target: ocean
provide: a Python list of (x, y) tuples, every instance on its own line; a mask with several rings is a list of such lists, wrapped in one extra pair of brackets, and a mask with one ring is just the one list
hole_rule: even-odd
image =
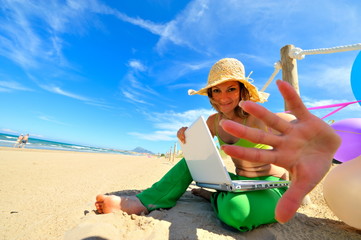
[[(28, 142), (25, 146), (25, 148), (36, 149), (58, 150), (69, 151), (83, 152), (104, 153), (112, 153), (128, 155), (140, 155), (137, 153), (125, 150), (110, 149), (104, 148), (85, 146), (73, 144), (44, 140), (30, 137)], [(18, 136), (4, 133), (0, 133), (0, 147), (13, 147), (17, 141)]]

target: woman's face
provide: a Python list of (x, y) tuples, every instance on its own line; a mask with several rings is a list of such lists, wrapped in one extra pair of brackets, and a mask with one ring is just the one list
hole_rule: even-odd
[(240, 100), (240, 85), (238, 81), (228, 81), (215, 86), (211, 88), (213, 104), (215, 104), (219, 110), (220, 111), (225, 114), (233, 112), (236, 107), (237, 107)]

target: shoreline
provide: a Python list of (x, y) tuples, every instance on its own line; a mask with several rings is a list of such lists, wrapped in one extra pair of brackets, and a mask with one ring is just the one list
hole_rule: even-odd
[[(57, 150), (64, 151), (70, 151), (98, 153), (111, 153), (128, 155), (132, 155), (145, 154), (143, 153), (139, 153), (132, 150), (125, 150), (112, 148), (91, 146), (83, 145), (72, 143), (61, 142), (49, 140), (41, 139), (34, 138), (30, 137), (28, 142), (24, 148), (31, 149)], [(5, 147), (14, 148), (17, 142), (17, 136), (9, 134), (0, 133), (0, 147)], [(154, 155), (156, 154), (151, 154)]]
[(336, 217), (327, 206), (322, 196), (322, 183), (310, 194), (312, 205), (301, 207), (294, 219), (285, 224), (271, 224), (262, 226), (248, 233), (235, 232), (225, 228), (216, 218), (210, 204), (206, 201), (190, 193), (192, 184), (173, 209), (154, 211), (145, 216), (128, 215), (121, 212), (97, 215), (94, 204), (96, 195), (100, 193), (122, 195), (133, 195), (149, 187), (163, 176), (175, 163), (164, 158), (103, 153), (92, 153), (31, 149), (19, 149), (0, 147), (0, 167), (2, 171), (0, 185), (0, 190), (2, 197), (0, 224), (3, 230), (0, 234), (0, 239), (64, 239), (68, 240), (77, 239), (84, 239), (96, 236), (106, 239), (237, 239), (324, 239), (361, 240), (361, 231), (348, 226), (340, 221)]
[[(0, 146), (0, 151), (13, 151), (11, 150), (18, 151), (38, 152), (45, 152), (64, 153), (71, 153), (90, 154), (104, 154), (109, 155), (107, 154), (114, 155), (134, 156), (146, 156), (141, 153), (138, 154), (140, 155), (132, 154), (127, 154), (112, 152), (97, 152), (85, 151), (81, 151), (62, 149), (58, 149), (38, 148), (27, 148), (29, 147), (21, 148), (17, 148), (4, 146)], [(157, 156), (155, 155), (150, 155), (153, 156)]]
[(50, 147), (39, 148), (35, 147), (34, 148), (30, 147), (19, 148), (15, 147), (7, 146), (0, 146), (0, 151), (3, 150), (8, 150), (12, 149), (16, 151), (18, 149), (26, 150), (30, 151), (34, 150), (34, 151), (38, 150), (39, 151), (43, 151), (62, 152), (76, 152), (81, 153), (108, 154), (120, 155), (131, 156), (146, 156), (148, 155), (153, 156), (157, 156), (156, 154), (140, 153), (128, 151), (114, 150), (104, 151), (93, 151), (89, 150), (89, 151), (84, 150), (84, 151), (72, 149), (53, 149)]

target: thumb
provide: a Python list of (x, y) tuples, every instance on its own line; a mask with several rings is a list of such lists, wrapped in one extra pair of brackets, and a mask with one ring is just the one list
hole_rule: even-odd
[(290, 187), (283, 195), (279, 201), (276, 208), (275, 213), (275, 217), (277, 221), (281, 223), (285, 223), (289, 221), (296, 213), (301, 204), (303, 199), (307, 194), (310, 190), (309, 191), (309, 187), (301, 187), (296, 183), (292, 183)]

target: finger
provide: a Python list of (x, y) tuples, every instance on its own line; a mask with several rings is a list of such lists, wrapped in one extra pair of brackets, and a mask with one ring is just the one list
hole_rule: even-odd
[(186, 127), (182, 127), (182, 128), (178, 130), (177, 135), (178, 139), (184, 144), (186, 143), (185, 138), (185, 132), (187, 128)]
[(272, 146), (277, 146), (280, 141), (279, 136), (277, 136), (273, 134), (268, 133), (262, 130), (250, 127), (228, 120), (221, 120), (220, 124), (225, 131), (231, 134), (236, 137), (246, 139), (254, 143), (259, 143), (266, 144)]
[(304, 184), (301, 184), (295, 181), (293, 182), (292, 182), (290, 187), (283, 195), (279, 201), (276, 208), (275, 213), (275, 217), (278, 222), (283, 223), (287, 222), (288, 221), (293, 217), (300, 206), (304, 197), (305, 197), (312, 188), (308, 183)]
[(183, 143), (186, 143), (186, 134), (185, 133), (188, 128), (189, 127), (183, 127), (181, 132), (182, 140), (183, 138)]
[(185, 138), (185, 136), (184, 135), (180, 135), (178, 138), (184, 145), (186, 143)]
[(293, 87), (288, 83), (284, 81), (278, 80), (277, 81), (277, 85), (289, 109), (297, 118), (301, 120), (307, 118), (310, 113), (309, 112), (303, 103), (300, 97)]
[(276, 154), (273, 150), (269, 149), (265, 149), (251, 148), (237, 146), (229, 145), (223, 145), (221, 148), (225, 153), (233, 158), (238, 159), (242, 159), (248, 161), (275, 164), (277, 165), (277, 159)]
[(291, 125), (289, 122), (281, 118), (260, 105), (250, 101), (246, 101), (241, 103), (240, 104), (240, 105), (245, 111), (264, 122), (267, 126), (279, 132), (284, 133), (288, 131), (290, 129)]

